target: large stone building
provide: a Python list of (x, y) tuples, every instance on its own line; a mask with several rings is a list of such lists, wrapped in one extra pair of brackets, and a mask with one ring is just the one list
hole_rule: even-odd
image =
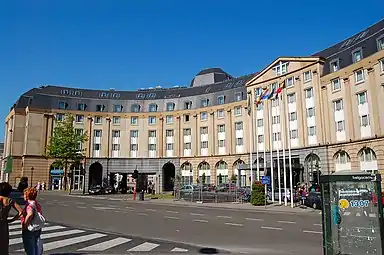
[[(61, 181), (63, 171), (52, 167), (53, 159), (43, 157), (56, 122), (62, 120), (65, 113), (71, 113), (76, 117), (75, 125), (79, 132), (87, 132), (90, 140), (83, 145), (86, 155), (85, 174), (74, 166), (74, 189), (81, 189), (92, 184), (101, 183), (102, 179), (115, 173), (132, 173), (134, 169), (149, 174), (156, 185), (158, 191), (171, 189), (171, 180), (178, 173), (184, 183), (194, 183), (205, 173), (207, 183), (225, 182), (233, 175), (237, 175), (241, 185), (250, 185), (250, 150), (251, 146), (254, 176), (262, 175), (265, 167), (269, 176), (273, 167), (276, 179), (278, 169), (290, 166), (282, 161), (283, 148), (291, 148), (294, 182), (316, 182), (317, 173), (328, 174), (345, 169), (380, 170), (384, 162), (384, 106), (380, 99), (384, 94), (384, 19), (369, 28), (333, 46), (311, 56), (301, 57), (280, 57), (259, 72), (236, 78), (218, 68), (205, 69), (194, 77), (189, 87), (177, 87), (165, 89), (159, 87), (136, 91), (102, 91), (54, 86), (35, 88), (21, 95), (6, 118), (6, 130), (4, 156), (13, 155), (13, 172), (6, 176), (11, 183), (17, 182), (20, 177), (34, 175), (33, 179), (53, 184)], [(256, 106), (257, 97), (265, 87), (276, 88), (284, 80), (286, 87), (280, 95), (281, 99), (265, 100)]]

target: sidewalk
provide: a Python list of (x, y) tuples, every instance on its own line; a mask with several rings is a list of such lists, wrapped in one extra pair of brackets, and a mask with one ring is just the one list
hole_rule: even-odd
[(107, 195), (92, 195), (84, 194), (81, 192), (72, 192), (70, 196), (67, 192), (59, 191), (46, 191), (45, 194), (54, 194), (62, 196), (79, 197), (99, 200), (122, 201), (126, 201), (132, 203), (150, 204), (159, 205), (181, 206), (188, 207), (218, 208), (235, 210), (258, 211), (283, 212), (288, 213), (311, 213), (320, 214), (320, 211), (315, 210), (311, 208), (297, 206), (292, 209), (290, 203), (286, 206), (284, 206), (284, 202), (281, 206), (278, 203), (270, 204), (266, 206), (253, 206), (249, 203), (233, 203), (229, 202), (225, 203), (206, 203), (192, 202), (183, 200), (167, 199), (153, 199), (147, 198), (143, 201), (139, 201), (137, 196), (135, 201), (132, 194), (127, 194), (123, 195), (119, 194)]

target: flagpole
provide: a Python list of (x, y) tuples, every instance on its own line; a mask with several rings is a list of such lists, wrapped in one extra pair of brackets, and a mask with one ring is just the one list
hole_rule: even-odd
[[(257, 181), (260, 181), (259, 163), (259, 151), (258, 134), (258, 129), (257, 122), (255, 125), (254, 122), (257, 121), (257, 113), (256, 115), (256, 119), (255, 121), (255, 116), (254, 112), (257, 112), (256, 111), (258, 109), (254, 109), (256, 110), (252, 112), (254, 113), (252, 114), (253, 118), (253, 123), (256, 130), (256, 160), (257, 177)], [(255, 108), (257, 107), (255, 105)]]
[[(285, 144), (286, 134), (285, 129), (285, 125), (283, 125), (283, 121), (284, 123), (286, 119), (282, 118), (282, 123), (281, 127), (282, 133), (282, 138), (283, 156), (283, 166), (284, 172), (283, 170), (284, 178), (283, 176), (284, 182), (284, 193), (285, 191), (284, 198), (284, 205), (287, 206), (287, 178), (286, 163)], [(282, 106), (280, 106), (284, 108), (280, 109), (280, 113), (284, 113), (281, 115), (285, 116), (286, 115), (284, 110), (286, 107), (285, 103), (286, 97), (283, 97), (281, 100)], [(284, 96), (284, 91), (282, 92), (283, 96)]]
[(253, 130), (252, 112), (253, 112), (252, 109), (253, 102), (252, 104), (251, 93), (253, 92), (249, 92), (248, 95), (248, 115), (251, 120), (250, 122), (249, 120), (250, 125), (249, 130), (249, 153), (250, 163), (249, 161), (250, 167), (250, 185), (252, 191), (253, 179), (253, 157), (252, 153), (253, 149)]
[[(271, 167), (271, 190), (272, 202), (276, 201), (275, 200), (275, 196), (274, 191), (275, 193), (274, 186), (274, 177), (273, 160), (273, 142), (272, 119), (272, 103), (270, 109), (268, 108), (267, 107), (269, 119), (269, 123), (270, 141), (270, 149)], [(267, 102), (270, 101), (268, 98)]]
[[(287, 100), (286, 111), (286, 115), (285, 113), (286, 119), (286, 121), (287, 125), (286, 125), (288, 137), (288, 151), (289, 167), (290, 185), (290, 194), (291, 198), (290, 200), (292, 209), (294, 207), (293, 194), (293, 175), (292, 166), (291, 147), (291, 135), (290, 130), (289, 111), (288, 102)], [(285, 89), (284, 89), (283, 91), (283, 95), (286, 99), (287, 97)]]
[[(281, 174), (280, 163), (279, 154), (281, 137), (280, 136), (280, 140), (278, 135), (279, 133), (279, 132), (275, 132), (277, 133), (277, 143), (276, 141), (277, 146), (276, 150), (277, 158), (277, 166), (278, 182), (278, 186), (279, 202), (280, 206), (282, 204), (281, 191)], [(280, 107), (279, 97), (277, 93), (277, 97), (275, 100), (277, 101), (277, 105), (274, 110), (275, 110), (275, 114), (278, 114), (277, 107), (281, 108)], [(280, 131), (278, 128), (277, 131)], [(277, 115), (274, 116), (279, 116)], [(277, 128), (277, 125), (276, 126)], [(280, 134), (281, 136), (281, 133)]]

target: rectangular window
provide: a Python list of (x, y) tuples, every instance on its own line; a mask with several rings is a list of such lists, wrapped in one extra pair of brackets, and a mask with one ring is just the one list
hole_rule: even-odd
[(296, 101), (296, 94), (294, 93), (289, 94), (287, 95), (287, 99), (288, 103), (295, 103)]
[(85, 111), (86, 107), (86, 104), (84, 103), (78, 103), (77, 108), (77, 110), (81, 111)]
[(370, 125), (369, 116), (370, 115), (362, 115), (361, 118), (361, 126), (365, 127)]
[(149, 116), (148, 118), (148, 122), (150, 125), (155, 124), (156, 124), (156, 117), (152, 116)]
[(289, 121), (296, 121), (297, 119), (297, 112), (290, 112), (289, 115)]
[(190, 150), (191, 148), (191, 143), (184, 143), (184, 149)]
[(76, 115), (76, 122), (79, 123), (83, 123), (84, 121), (84, 115)]
[(167, 115), (166, 118), (166, 123), (168, 124), (172, 124), (173, 122), (173, 116), (169, 115)]
[(68, 105), (67, 103), (63, 101), (59, 101), (58, 106), (59, 109), (67, 109)]
[(380, 67), (381, 73), (384, 73), (384, 59), (380, 60)]
[(186, 102), (184, 104), (184, 109), (187, 110), (192, 109), (192, 102), (190, 101)]
[(78, 136), (83, 135), (84, 130), (82, 129), (75, 129), (75, 131), (76, 135), (80, 135)]
[(116, 137), (114, 138), (120, 137), (120, 130), (112, 130), (112, 137)]
[(273, 141), (280, 141), (281, 139), (281, 133), (280, 132), (276, 132), (274, 133), (273, 134)]
[(173, 143), (167, 143), (166, 146), (166, 150), (173, 150)]
[(313, 88), (312, 87), (310, 88), (305, 89), (305, 95), (306, 99), (312, 98), (314, 93), (313, 92)]
[(151, 137), (156, 137), (156, 130), (152, 130), (148, 131), (148, 136)]
[(208, 127), (201, 127), (200, 130), (200, 134), (208, 134)]
[(140, 105), (135, 104), (131, 106), (131, 111), (134, 112), (139, 112), (140, 110)]
[(120, 144), (112, 144), (112, 150), (115, 151), (120, 151)]
[(365, 79), (364, 74), (364, 70), (362, 69), (355, 71), (355, 83), (363, 82)]
[(242, 115), (242, 111), (240, 106), (236, 107), (234, 109), (234, 115), (237, 116), (241, 116)]
[(138, 144), (131, 144), (130, 146), (130, 150), (133, 151), (138, 151)]
[(352, 57), (353, 63), (355, 63), (361, 61), (361, 60), (363, 57), (362, 53), (362, 49), (357, 49), (358, 50), (354, 50), (352, 53)]
[(201, 107), (205, 107), (209, 106), (209, 100), (207, 99), (203, 99), (200, 101)]
[(312, 127), (308, 127), (308, 131), (306, 132), (308, 132), (308, 136), (315, 136), (316, 134), (316, 127), (314, 126), (310, 126)]
[(384, 36), (383, 36), (377, 39), (377, 45), (378, 51), (384, 50)]
[(217, 111), (217, 118), (224, 118), (225, 114), (224, 110), (222, 109), (218, 110)]
[(280, 124), (280, 116), (273, 116), (272, 119), (272, 124)]
[(358, 93), (357, 96), (358, 103), (359, 105), (362, 104), (360, 105), (367, 103), (367, 93), (365, 90), (364, 92)]
[(336, 124), (336, 131), (339, 132), (344, 131), (345, 127), (344, 121), (337, 121)]
[(243, 139), (244, 138), (237, 138), (236, 141), (236, 146), (242, 146), (244, 144)]
[(236, 122), (235, 125), (235, 130), (243, 130), (243, 122)]
[(113, 112), (122, 112), (123, 106), (121, 105), (113, 105)]
[(57, 115), (56, 113), (56, 121), (63, 121), (65, 116), (66, 115), (58, 113)]
[(191, 134), (191, 129), (190, 128), (187, 128), (183, 129), (183, 135), (186, 136), (190, 136)]
[(341, 88), (340, 79), (335, 79), (331, 81), (332, 85), (332, 90), (335, 91), (342, 89)]
[(294, 86), (294, 77), (289, 77), (288, 79), (287, 77), (286, 84), (287, 89), (288, 88)]
[(95, 129), (94, 132), (94, 137), (101, 137), (102, 135), (102, 130), (99, 130)]
[(312, 80), (312, 72), (310, 71), (306, 71), (305, 73), (304, 71), (303, 78), (304, 82), (308, 82)]
[(100, 116), (95, 116), (94, 120), (95, 122), (95, 124), (102, 124), (102, 117)]
[(258, 135), (258, 143), (263, 143), (264, 141), (264, 135)]
[(157, 112), (157, 105), (155, 104), (150, 104), (148, 109), (150, 113), (151, 112)]
[(105, 105), (96, 105), (96, 112), (103, 112), (105, 107), (103, 106)]
[(275, 98), (276, 99), (272, 99), (272, 107), (275, 107), (279, 106), (279, 100)]
[(307, 118), (314, 117), (315, 115), (315, 111), (314, 107), (309, 107), (311, 108), (307, 108)]
[(138, 117), (134, 116), (132, 116), (131, 119), (131, 125), (137, 125), (138, 123)]
[(207, 149), (208, 147), (208, 141), (204, 141), (202, 142), (201, 143), (201, 148), (203, 149)]
[(225, 147), (225, 140), (219, 140), (218, 143), (218, 147)]
[(168, 111), (174, 111), (175, 107), (175, 104), (171, 102), (168, 102), (166, 105), (167, 112)]
[(296, 129), (294, 130), (290, 130), (290, 139), (297, 139), (298, 137), (298, 130)]
[(332, 103), (334, 103), (334, 111), (338, 111), (343, 110), (343, 100), (341, 99), (337, 100), (336, 100)]
[(243, 99), (243, 92), (236, 92), (235, 95), (235, 102), (242, 101)]
[(218, 133), (222, 133), (225, 132), (225, 125), (219, 125), (217, 126), (218, 130)]
[(149, 144), (148, 146), (148, 150), (151, 151), (156, 151), (156, 144)]
[(120, 124), (120, 117), (114, 116), (113, 115), (112, 122), (114, 124)]
[(102, 144), (93, 144), (93, 147), (94, 151), (100, 151), (101, 145)]
[(218, 96), (217, 100), (217, 104), (220, 105), (221, 105), (225, 103), (225, 96), (223, 95), (219, 96)]
[(336, 60), (332, 60), (330, 63), (330, 68), (331, 72), (335, 72), (339, 70), (340, 69), (339, 64), (339, 59), (334, 59)]
[(263, 102), (262, 102), (258, 104), (257, 107), (257, 111), (259, 111), (263, 110)]
[(189, 122), (190, 120), (190, 115), (189, 114), (185, 114), (183, 116), (184, 118), (184, 122)]
[(174, 130), (166, 130), (166, 137), (173, 137), (174, 135)]
[(130, 133), (130, 137), (137, 138), (138, 136), (138, 130), (131, 130)]
[(203, 122), (203, 120), (207, 120), (208, 118), (208, 113), (206, 112), (201, 112), (200, 114), (200, 118)]
[(263, 119), (257, 119), (257, 127), (263, 127)]

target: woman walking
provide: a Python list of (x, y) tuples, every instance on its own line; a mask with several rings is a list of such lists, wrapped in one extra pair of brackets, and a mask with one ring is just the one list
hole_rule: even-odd
[[(2, 182), (0, 185), (0, 250), (2, 255), (9, 255), (9, 229), (8, 224), (18, 219), (22, 215), (22, 210), (20, 206), (15, 202), (8, 197), (12, 191), (12, 186), (6, 182)], [(8, 220), (9, 213), (11, 208), (14, 208), (18, 213), (10, 220)]]
[(42, 214), (41, 206), (36, 200), (38, 192), (36, 188), (28, 188), (24, 190), (24, 198), (27, 203), (24, 208), (21, 220), (22, 224), (22, 238), (24, 246), (24, 249), (27, 255), (43, 255), (43, 245), (40, 237), (41, 235), (41, 229), (36, 230), (32, 231), (28, 230), (28, 226), (30, 226), (34, 218), (35, 217), (39, 217), (38, 213)]

